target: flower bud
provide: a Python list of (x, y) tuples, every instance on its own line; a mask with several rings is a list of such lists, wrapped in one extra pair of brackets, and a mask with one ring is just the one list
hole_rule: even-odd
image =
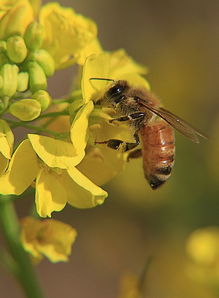
[(43, 69), (46, 75), (47, 76), (51, 76), (54, 74), (55, 68), (55, 64), (54, 60), (50, 54), (45, 50), (43, 49), (41, 49), (36, 51), (32, 53), (31, 52), (30, 58), (38, 62), (38, 63)]
[(13, 1), (13, 5), (11, 1), (10, 0), (9, 3), (11, 2), (11, 4), (5, 5), (5, 12), (1, 19), (0, 20), (0, 39), (4, 39), (14, 34), (24, 35), (23, 34), (27, 26), (34, 19), (33, 12), (31, 5), (28, 1)]
[(0, 52), (5, 52), (7, 48), (6, 42), (4, 40), (0, 40)]
[(47, 82), (45, 74), (42, 68), (37, 62), (33, 61), (29, 61), (27, 65), (27, 67), (29, 74), (29, 78), (30, 88), (32, 92), (34, 92), (41, 89), (46, 89), (47, 85)]
[(45, 34), (45, 30), (43, 25), (42, 25), (37, 22), (32, 22), (27, 28), (24, 35), (24, 39), (26, 44), (29, 49), (34, 50), (39, 49), (42, 45), (44, 38)]
[(9, 63), (9, 60), (7, 56), (4, 52), (0, 52), (0, 66), (4, 65), (5, 64)]
[(30, 121), (35, 119), (40, 115), (41, 111), (41, 107), (39, 102), (33, 99), (23, 99), (19, 101), (14, 103), (10, 106), (9, 111), (12, 115), (19, 119), (23, 121)]
[(9, 38), (8, 37), (7, 44), (7, 54), (10, 59), (14, 62), (16, 63), (20, 63), (23, 62), (27, 55), (27, 49), (23, 38), (17, 35)]
[(19, 70), (17, 66), (15, 65), (8, 64), (4, 64), (1, 68), (0, 73), (3, 79), (3, 86), (0, 91), (0, 95), (3, 96), (7, 96), (11, 97), (16, 91), (17, 87), (17, 83), (18, 77), (17, 79), (18, 70)]
[(26, 72), (21, 72), (19, 73), (18, 74), (18, 80), (17, 91), (22, 92), (28, 89), (29, 78), (29, 74)]
[(41, 110), (43, 111), (47, 109), (51, 102), (51, 98), (48, 92), (44, 90), (39, 90), (33, 94), (33, 98), (39, 102), (41, 106)]

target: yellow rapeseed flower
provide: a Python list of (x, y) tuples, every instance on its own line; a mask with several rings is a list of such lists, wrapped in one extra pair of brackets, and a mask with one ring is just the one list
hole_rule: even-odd
[(190, 278), (197, 281), (207, 285), (213, 288), (217, 287), (218, 289), (219, 283), (219, 228), (216, 226), (209, 226), (211, 227), (202, 228), (194, 231), (188, 238), (186, 244), (186, 251), (189, 258), (187, 265), (186, 270)]
[(71, 65), (76, 62), (83, 63), (84, 59), (92, 53), (99, 52), (101, 51), (101, 47), (97, 39), (97, 27), (93, 21), (81, 15), (75, 13), (73, 9), (64, 7), (62, 7), (57, 3), (50, 3), (41, 7), (39, 15), (39, 20), (41, 24), (46, 28), (46, 33), (43, 48), (49, 52), (53, 58), (56, 64), (56, 69), (63, 68)]
[(21, 240), (24, 248), (36, 261), (40, 261), (43, 257), (47, 257), (50, 261), (54, 263), (63, 261), (67, 261), (71, 253), (71, 248), (74, 242), (77, 235), (76, 230), (69, 225), (59, 221), (51, 219), (47, 220), (38, 220), (34, 218), (30, 217), (24, 217), (21, 222)]
[(105, 198), (107, 197), (107, 193), (93, 183), (75, 167), (80, 163), (84, 156), (87, 139), (88, 116), (92, 107), (92, 101), (83, 107), (83, 112), (75, 118), (72, 132), (75, 136), (73, 139), (73, 144), (69, 142), (48, 137), (31, 134), (28, 135), (28, 140), (24, 140), (19, 146), (13, 155), (10, 163), (8, 169), (5, 174), (0, 177), (0, 193), (5, 194), (14, 194), (19, 195), (29, 187), (36, 178), (36, 205), (38, 214), (43, 217), (50, 216), (53, 211), (59, 211), (63, 209), (67, 202), (71, 205), (78, 208), (90, 208), (103, 203)]

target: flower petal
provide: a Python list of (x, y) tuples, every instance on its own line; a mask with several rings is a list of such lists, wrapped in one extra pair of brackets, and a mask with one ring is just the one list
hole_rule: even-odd
[(1, 152), (0, 154), (0, 175), (4, 174), (4, 173), (6, 170), (8, 166), (9, 160), (6, 158), (5, 157)]
[(55, 167), (63, 169), (76, 165), (80, 160), (78, 162), (78, 154), (75, 149), (70, 142), (68, 142), (61, 140), (55, 139), (50, 137), (37, 135), (33, 134), (28, 134), (28, 137), (35, 151), (40, 158), (50, 167)]
[(77, 153), (78, 158), (76, 163), (74, 165), (78, 164), (83, 158), (85, 154), (85, 148), (87, 144), (88, 134), (88, 127), (89, 117), (92, 111), (94, 106), (92, 101), (91, 101), (86, 104), (86, 105), (82, 106), (76, 115), (72, 123), (70, 131), (70, 135), (72, 143)]
[(54, 211), (58, 211), (62, 210), (65, 206), (67, 202), (67, 195), (65, 187), (66, 186), (61, 183), (60, 176), (51, 169), (44, 167), (40, 172), (36, 180), (36, 197), (35, 199), (36, 203), (36, 207), (38, 214), (42, 217), (51, 217), (51, 213)]
[(125, 166), (125, 160), (124, 155), (117, 151), (118, 150), (113, 150), (104, 146), (95, 147), (89, 152), (86, 155), (82, 161), (77, 167), (81, 172), (93, 182), (98, 185), (102, 185), (106, 183), (123, 170)]
[(81, 83), (82, 93), (85, 103), (91, 100), (95, 93), (105, 88), (109, 83), (108, 81), (100, 81), (102, 80), (91, 81), (90, 78), (103, 78), (112, 79), (110, 76), (110, 55), (107, 53), (102, 53), (98, 55), (93, 54), (87, 58), (83, 68), (82, 79)]
[(73, 9), (61, 7), (58, 3), (49, 3), (41, 8), (39, 19), (41, 24), (43, 24), (46, 29), (46, 35), (44, 45), (43, 47), (51, 54), (54, 59), (56, 63), (56, 68), (61, 68), (70, 60), (72, 65), (76, 60), (74, 56), (79, 54), (92, 40), (96, 38), (97, 33), (97, 29), (95, 23), (89, 19), (75, 13)]
[(21, 240), (24, 247), (26, 251), (33, 255), (36, 259), (42, 258), (42, 256), (46, 256), (51, 262), (67, 261), (70, 254), (72, 245), (74, 242), (77, 235), (76, 230), (69, 225), (57, 220), (49, 219), (51, 220), (38, 220), (31, 217), (27, 217), (21, 220)]
[(90, 208), (94, 207), (103, 203), (108, 194), (106, 192), (96, 185), (85, 176), (77, 169), (72, 167), (72, 168), (67, 170), (69, 176), (67, 175), (63, 176), (63, 184), (67, 185), (66, 186), (66, 189), (68, 193), (68, 203), (73, 206), (79, 208)]
[(0, 194), (14, 194), (19, 195), (28, 188), (36, 177), (40, 169), (37, 157), (29, 141), (30, 140), (24, 140), (18, 147), (13, 155), (11, 160), (9, 164), (9, 167), (5, 174), (0, 177)]
[(5, 120), (0, 119), (0, 152), (6, 157), (4, 158), (10, 159), (13, 147), (14, 140), (14, 136), (9, 126)]

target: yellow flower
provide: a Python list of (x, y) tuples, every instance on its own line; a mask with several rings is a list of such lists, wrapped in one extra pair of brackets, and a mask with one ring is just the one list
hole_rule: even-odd
[(187, 272), (190, 278), (213, 287), (219, 287), (219, 228), (215, 226), (203, 228), (195, 231), (189, 236), (186, 245), (186, 250), (188, 255), (190, 259), (187, 265)]
[(28, 0), (3, 0), (2, 2), (1, 0), (0, 15), (0, 39), (4, 39), (14, 34), (23, 35), (27, 26), (32, 22), (34, 17), (33, 14), (33, 10)]
[(28, 136), (28, 140), (24, 140), (19, 146), (13, 155), (10, 163), (8, 169), (5, 174), (0, 177), (0, 193), (5, 194), (14, 194), (18, 195), (22, 193), (30, 186), (32, 182), (36, 179), (36, 205), (38, 214), (43, 217), (50, 216), (53, 211), (59, 211), (63, 209), (67, 202), (71, 205), (78, 208), (90, 208), (103, 203), (105, 198), (107, 197), (107, 193), (92, 182), (77, 169), (76, 167), (84, 157), (87, 138), (88, 116), (92, 106), (92, 101), (83, 107), (83, 111), (74, 121), (74, 126), (71, 131), (75, 137), (73, 139), (73, 144), (69, 142), (55, 139), (49, 137), (30, 134)]
[(25, 250), (31, 254), (36, 261), (40, 261), (43, 257), (47, 257), (50, 261), (54, 263), (63, 261), (67, 261), (71, 253), (71, 248), (74, 242), (77, 235), (76, 230), (69, 225), (53, 219), (47, 220), (38, 220), (31, 217), (27, 217), (21, 220), (21, 241), (23, 245)]
[(46, 34), (44, 43), (43, 48), (47, 50), (52, 56), (56, 64), (56, 69), (63, 68), (71, 65), (76, 62), (83, 63), (84, 59), (83, 57), (91, 54), (92, 53), (99, 52), (101, 48), (96, 38), (97, 34), (97, 28), (94, 22), (87, 18), (75, 13), (73, 9), (61, 7), (58, 3), (49, 3), (41, 8), (39, 15), (39, 19), (41, 24), (46, 28)]
[[(94, 145), (95, 141), (104, 141), (110, 139), (119, 139), (125, 142), (134, 142), (133, 133), (132, 129), (126, 124), (115, 125), (108, 122), (115, 115), (113, 110), (96, 106), (90, 114), (89, 121), (89, 134), (88, 145), (86, 152), (86, 156), (78, 166), (78, 168), (94, 182), (99, 185), (104, 184), (121, 171), (123, 170), (127, 156), (117, 150), (108, 149), (105, 145)], [(81, 82), (82, 96), (83, 100), (78, 100), (77, 102), (73, 102), (73, 106), (72, 110), (77, 110), (80, 105), (86, 104), (92, 101), (97, 101), (106, 90), (110, 87), (111, 82), (100, 80), (91, 81), (90, 78), (102, 78), (118, 80), (120, 79), (128, 81), (131, 85), (149, 88), (148, 83), (141, 75), (146, 73), (146, 69), (135, 62), (126, 54), (124, 50), (120, 50), (112, 53), (101, 53), (97, 55), (92, 55), (87, 58), (82, 73), (82, 78)]]
[(12, 152), (13, 148), (14, 138), (13, 134), (9, 126), (5, 120), (0, 119), (0, 175), (2, 175), (4, 173), (7, 168), (9, 160), (11, 157)]

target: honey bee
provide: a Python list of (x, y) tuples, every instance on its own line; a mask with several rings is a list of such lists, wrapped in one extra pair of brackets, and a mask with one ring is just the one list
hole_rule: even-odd
[[(156, 189), (166, 182), (170, 176), (174, 164), (175, 154), (175, 141), (173, 128), (177, 130), (195, 143), (199, 143), (199, 137), (207, 138), (203, 134), (194, 128), (184, 120), (162, 107), (159, 99), (149, 91), (145, 89), (131, 87), (126, 80), (120, 80), (116, 81), (111, 79), (99, 78), (90, 78), (90, 80), (103, 80), (112, 81), (111, 85), (102, 97), (98, 101), (97, 103), (114, 109), (118, 117), (109, 120), (111, 124), (115, 121), (122, 122), (126, 120), (133, 129), (134, 143), (125, 143), (121, 140), (115, 139), (100, 141), (95, 142), (99, 144), (104, 144), (113, 149), (117, 149), (122, 147), (124, 152), (131, 150), (128, 156), (128, 160), (132, 158), (143, 157), (143, 167), (145, 177), (152, 189)], [(143, 148), (132, 150), (141, 143)]]

